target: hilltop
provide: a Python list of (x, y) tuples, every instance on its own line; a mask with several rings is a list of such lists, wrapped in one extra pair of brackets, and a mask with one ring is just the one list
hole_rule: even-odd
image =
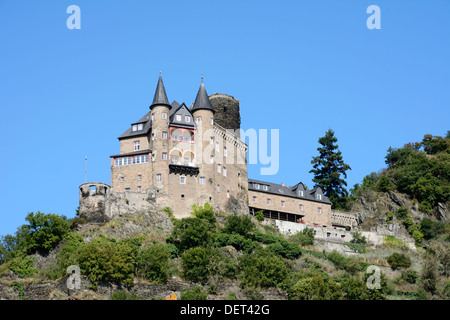
[[(137, 212), (123, 210), (121, 214), (107, 221), (88, 221), (82, 217), (71, 219), (52, 214), (30, 213), (14, 235), (3, 236), (0, 245), (0, 299), (101, 299), (163, 299), (167, 297), (189, 299), (450, 299), (449, 265), (449, 181), (450, 164), (449, 137), (435, 137), (426, 135), (421, 143), (410, 143), (399, 149), (389, 149), (386, 157), (387, 169), (366, 176), (361, 184), (354, 187), (349, 204), (353, 213), (357, 215), (359, 225), (352, 229), (352, 241), (338, 244), (347, 250), (335, 251), (336, 242), (315, 239), (313, 228), (305, 228), (300, 232), (290, 235), (282, 234), (274, 221), (261, 215), (247, 216), (216, 212), (209, 205), (192, 207), (192, 218), (175, 219), (168, 207), (161, 211), (150, 209)], [(70, 289), (67, 285), (69, 266), (78, 266), (80, 270), (80, 289)], [(362, 235), (367, 231), (384, 231), (389, 235), (384, 236), (382, 243), (375, 243)], [(379, 289), (369, 289), (368, 280), (373, 273), (373, 267), (380, 271)], [(408, 248), (401, 237), (414, 237), (415, 250)]]

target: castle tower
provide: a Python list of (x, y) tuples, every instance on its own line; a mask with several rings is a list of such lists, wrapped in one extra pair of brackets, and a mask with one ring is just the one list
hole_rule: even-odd
[[(151, 128), (150, 147), (152, 151), (151, 157), (152, 165), (152, 178), (153, 184), (158, 190), (164, 194), (168, 194), (169, 189), (168, 188), (169, 171), (168, 167), (169, 143), (168, 139), (163, 137), (167, 137), (169, 130), (169, 117), (170, 109), (172, 108), (168, 101), (162, 78), (160, 73), (153, 101), (150, 107), (151, 113)], [(164, 201), (164, 197), (160, 198)]]
[(194, 103), (191, 109), (197, 128), (197, 135), (195, 147), (196, 147), (196, 159), (197, 165), (201, 168), (200, 175), (205, 177), (205, 184), (199, 186), (198, 199), (201, 204), (208, 202), (213, 205), (216, 191), (215, 176), (215, 172), (214, 168), (215, 164), (215, 155), (214, 118), (214, 110), (209, 99), (202, 78), (202, 81)]
[(215, 123), (226, 129), (231, 129), (240, 138), (240, 132), (239, 132), (241, 120), (240, 117), (240, 111), (239, 100), (234, 99), (232, 96), (219, 93), (209, 96), (209, 99), (214, 110), (215, 111), (214, 118)]

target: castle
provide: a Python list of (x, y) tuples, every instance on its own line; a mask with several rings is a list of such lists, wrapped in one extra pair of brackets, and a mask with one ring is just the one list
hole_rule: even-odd
[(90, 182), (80, 186), (80, 215), (92, 219), (113, 217), (120, 210), (120, 206), (113, 204), (113, 199), (126, 199), (127, 203), (131, 200), (140, 208), (148, 208), (148, 203), (153, 208), (170, 207), (175, 217), (181, 218), (190, 216), (193, 204), (202, 205), (208, 202), (217, 210), (232, 214), (255, 214), (261, 209), (265, 218), (281, 220), (321, 227), (332, 227), (331, 203), (319, 187), (308, 191), (301, 182), (291, 187), (280, 184), (248, 179), (247, 170), (247, 155), (248, 145), (241, 139), (239, 101), (228, 95), (218, 93), (208, 96), (205, 86), (202, 80), (194, 103), (189, 107), (185, 103), (169, 102), (161, 75), (160, 74), (157, 84), (153, 100), (147, 113), (118, 137), (120, 144), (120, 153), (111, 156), (111, 185)]

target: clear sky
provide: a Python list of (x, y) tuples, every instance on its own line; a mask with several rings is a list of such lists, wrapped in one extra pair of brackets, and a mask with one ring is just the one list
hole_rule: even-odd
[[(78, 206), (78, 186), (84, 182), (85, 156), (88, 157), (88, 181), (110, 182), (110, 156), (119, 152), (118, 136), (147, 112), (161, 71), (169, 100), (190, 105), (195, 99), (202, 72), (208, 93), (226, 93), (240, 100), (242, 129), (280, 129), (280, 169), (276, 175), (260, 176), (260, 164), (249, 165), (249, 178), (293, 185), (300, 181), (312, 188), (311, 159), (317, 155), (318, 139), (330, 128), (334, 130), (345, 161), (351, 166), (347, 181), (350, 188), (367, 174), (385, 167), (384, 158), (389, 147), (401, 147), (407, 142), (421, 140), (424, 134), (443, 135), (449, 130), (450, 84), (450, 1), (445, 0), (295, 1), (234, 0), (202, 1), (110, 1), (64, 0), (44, 1), (0, 0), (0, 126), (2, 141), (0, 164), (0, 235), (14, 232), (29, 212), (38, 211), (73, 217)], [(81, 30), (67, 28), (67, 6), (77, 4), (81, 10)], [(368, 6), (374, 4), (381, 8), (381, 29), (367, 29)]]

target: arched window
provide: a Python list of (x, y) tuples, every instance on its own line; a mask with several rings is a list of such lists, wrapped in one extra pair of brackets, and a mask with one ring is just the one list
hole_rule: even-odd
[(179, 129), (175, 129), (171, 131), (171, 140), (176, 141), (182, 141), (182, 131)]
[(195, 156), (193, 152), (189, 151), (185, 151), (183, 155), (183, 165), (188, 166), (193, 166), (194, 164), (194, 160)]
[(182, 154), (181, 151), (177, 150), (172, 150), (170, 154), (170, 163), (172, 164), (181, 165)]

